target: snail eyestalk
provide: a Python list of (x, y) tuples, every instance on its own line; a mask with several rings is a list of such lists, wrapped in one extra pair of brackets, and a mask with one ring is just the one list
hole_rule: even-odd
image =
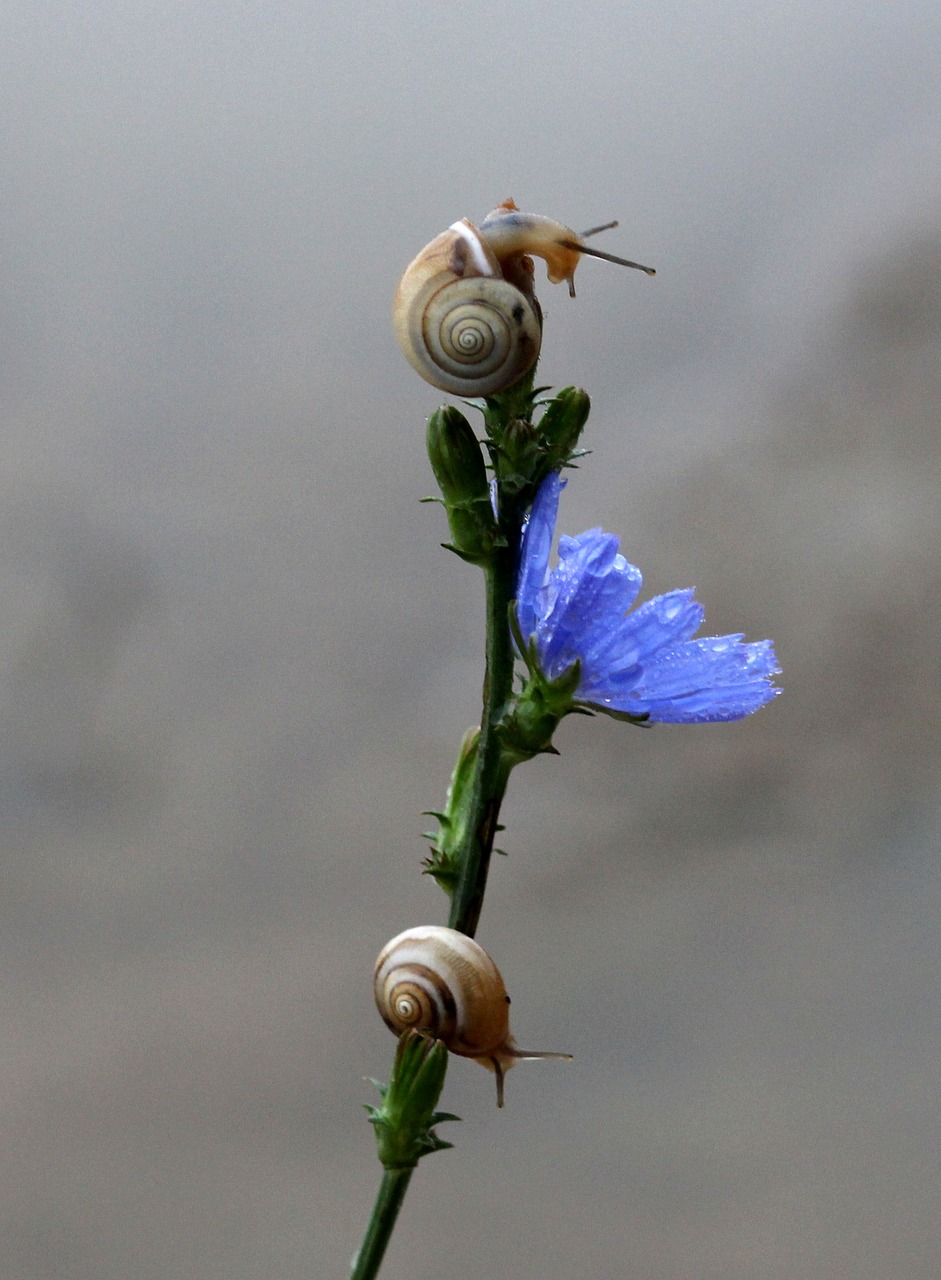
[(580, 238), (584, 239), (604, 231), (617, 228), (620, 225), (618, 220), (613, 220), (604, 224), (600, 224), (580, 233)]
[(588, 246), (582, 245), (574, 241), (560, 241), (562, 247), (574, 250), (586, 256), (590, 256), (630, 268), (639, 270), (652, 277), (656, 274), (656, 269)]

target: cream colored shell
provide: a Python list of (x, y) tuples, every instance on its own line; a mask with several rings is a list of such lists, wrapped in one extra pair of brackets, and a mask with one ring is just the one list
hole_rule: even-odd
[(433, 385), (452, 394), (470, 397), (486, 396), (518, 381), (537, 361), (541, 340), (541, 317), (536, 302), (505, 278), (499, 262), (476, 227), (462, 219), (433, 240), (410, 264), (400, 282), (393, 305), (393, 325), (403, 353), (419, 374)]
[(509, 1001), (501, 975), (491, 958), (474, 940), (457, 931), (434, 925), (405, 930), (386, 945), (375, 963), (374, 986), (377, 1007), (389, 1027), (397, 1033), (413, 1028), (442, 1040), (451, 1052), (472, 1058), (489, 1056), (511, 1045), (509, 1030)]
[(397, 1035), (412, 1028), (442, 1041), (451, 1052), (471, 1058), (497, 1074), (498, 1105), (503, 1106), (503, 1076), (520, 1058), (569, 1057), (564, 1054), (534, 1053), (518, 1049), (509, 1032), (509, 999), (500, 972), (488, 954), (476, 942), (463, 933), (441, 926), (419, 926), (402, 932), (385, 945), (377, 959), (374, 972), (374, 995), (381, 1017)]
[(494, 209), (478, 227), (463, 218), (431, 241), (404, 271), (393, 304), (393, 326), (405, 357), (425, 380), (441, 390), (467, 397), (486, 396), (511, 386), (533, 367), (539, 355), (542, 332), (542, 313), (534, 294), (532, 255), (544, 258), (550, 283), (568, 282), (570, 296), (574, 296), (574, 275), (581, 256), (585, 254), (654, 274), (653, 269), (587, 246), (584, 238), (617, 225), (615, 221), (578, 235), (567, 226), (545, 216), (522, 212), (511, 199)]

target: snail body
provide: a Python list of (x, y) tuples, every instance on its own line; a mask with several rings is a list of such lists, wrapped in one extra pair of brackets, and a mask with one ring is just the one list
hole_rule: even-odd
[(382, 948), (374, 969), (374, 992), (377, 1006), (384, 1021), (397, 1035), (411, 1028), (443, 1041), (450, 1052), (473, 1059), (496, 1074), (498, 1106), (503, 1107), (503, 1083), (505, 1072), (521, 1059), (570, 1058), (565, 1054), (519, 1050), (509, 1032), (509, 1001), (504, 982), (493, 960), (473, 939), (455, 930), (437, 926), (420, 926), (403, 931)]
[(569, 228), (547, 216), (526, 213), (502, 204), (485, 219), (480, 228), (480, 235), (485, 239), (498, 261), (505, 261), (512, 256), (524, 254), (542, 257), (546, 264), (548, 281), (554, 284), (569, 281), (570, 294), (574, 297), (574, 274), (583, 250), (578, 235)]
[(510, 199), (492, 211), (478, 227), (466, 219), (459, 220), (429, 243), (404, 271), (393, 304), (393, 325), (404, 355), (420, 375), (431, 384), (453, 394), (475, 397), (488, 395), (514, 384), (537, 362), (541, 343), (542, 313), (533, 290), (534, 271), (531, 256), (544, 258), (550, 283), (568, 282), (570, 295), (574, 296), (574, 274), (581, 256), (587, 254), (631, 266), (640, 266), (586, 246), (583, 238), (561, 223), (542, 215), (523, 213)]

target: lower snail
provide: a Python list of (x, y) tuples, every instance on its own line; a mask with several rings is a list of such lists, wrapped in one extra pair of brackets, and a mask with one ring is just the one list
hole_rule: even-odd
[(541, 345), (542, 313), (533, 290), (534, 269), (530, 254), (544, 258), (550, 283), (568, 282), (570, 295), (575, 297), (574, 274), (582, 254), (655, 274), (652, 268), (586, 246), (585, 238), (618, 225), (614, 221), (578, 234), (552, 218), (520, 211), (511, 199), (495, 208), (478, 227), (462, 218), (430, 242), (408, 266), (398, 286), (393, 306), (393, 325), (403, 353), (415, 369), (430, 384), (449, 393), (473, 397), (486, 396), (514, 384), (536, 363)]
[(385, 945), (377, 959), (374, 974), (374, 994), (381, 1017), (396, 1035), (413, 1028), (443, 1041), (450, 1052), (471, 1058), (496, 1074), (498, 1108), (504, 1105), (504, 1074), (521, 1059), (572, 1059), (570, 1054), (519, 1050), (510, 1035), (508, 1015), (510, 1000), (498, 969), (487, 953), (470, 937), (446, 927), (420, 926), (402, 932)]

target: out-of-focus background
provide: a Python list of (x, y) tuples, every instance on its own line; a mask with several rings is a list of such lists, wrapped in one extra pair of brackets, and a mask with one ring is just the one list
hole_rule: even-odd
[(492, 1079), (471, 1062), (453, 1062), (442, 1103), (465, 1119), (416, 1175), (383, 1275), (616, 1280), (935, 1280), (941, 1270), (941, 772), (941, 438), (941, 12), (934, 0), (874, 4), (387, 4), (6, 2), (0, 11), (0, 877), (0, 1274), (7, 1280), (286, 1280), (344, 1275), (378, 1184), (366, 1077), (387, 1078), (394, 1043), (371, 1006), (370, 966), (382, 942), (408, 924), (445, 920), (445, 899), (420, 873), (422, 810), (440, 806), (458, 741), (478, 710), (482, 639), (478, 575), (438, 547), (447, 534), (423, 451), (423, 420), (440, 400), (404, 363), (390, 335), (389, 302), (402, 267), (438, 231), (507, 197), (578, 228), (619, 216), (604, 247), (657, 265), (656, 280), (586, 261), (575, 301), (546, 285), (542, 382), (583, 384), (593, 396), (587, 459), (563, 497), (563, 529), (605, 525), (646, 573), (645, 593), (696, 584), (712, 631), (774, 637), (786, 694), (744, 724), (649, 730), (574, 717), (557, 736), (561, 753), (517, 772), (479, 936), (506, 973), (520, 1042), (573, 1051), (575, 1063), (521, 1065), (498, 1113)]

